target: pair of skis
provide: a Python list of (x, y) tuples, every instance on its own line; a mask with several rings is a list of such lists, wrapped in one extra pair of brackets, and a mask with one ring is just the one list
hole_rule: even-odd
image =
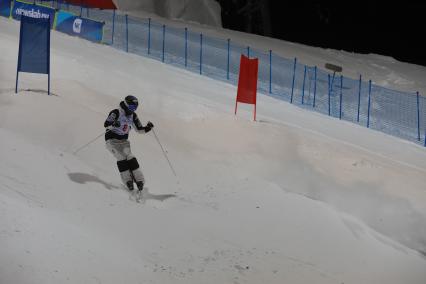
[[(138, 184), (131, 170), (130, 173), (132, 180), (133, 185), (133, 189), (127, 188), (127, 190), (129, 193), (130, 194), (129, 199), (136, 201), (138, 203), (144, 202), (144, 192), (147, 190), (142, 188), (141, 190), (138, 186)], [(136, 188), (135, 189), (134, 184), (136, 184)]]
[(127, 188), (127, 190), (129, 193), (129, 199), (138, 203), (144, 203), (145, 201), (145, 194), (146, 189), (143, 190), (135, 189), (133, 191), (129, 191)]

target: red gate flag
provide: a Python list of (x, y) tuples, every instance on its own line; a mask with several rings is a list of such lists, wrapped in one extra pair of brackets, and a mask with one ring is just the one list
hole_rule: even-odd
[(258, 69), (258, 58), (253, 59), (249, 59), (249, 58), (241, 54), (240, 65), (240, 69), (237, 95), (235, 109), (235, 115), (237, 111), (237, 104), (238, 102), (250, 104), (254, 104), (254, 120), (256, 120), (256, 103), (257, 91)]
[(65, 0), (63, 1), (73, 5), (82, 6), (86, 8), (90, 8), (109, 9), (118, 9), (112, 0)]

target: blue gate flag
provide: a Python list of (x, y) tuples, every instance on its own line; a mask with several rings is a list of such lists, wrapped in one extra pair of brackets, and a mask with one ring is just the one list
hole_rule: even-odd
[(23, 72), (47, 74), (49, 75), (48, 91), (50, 95), (50, 18), (35, 18), (24, 16), (21, 17), (20, 35), (18, 61), (15, 93), (17, 93), (18, 81), (18, 76), (19, 72)]

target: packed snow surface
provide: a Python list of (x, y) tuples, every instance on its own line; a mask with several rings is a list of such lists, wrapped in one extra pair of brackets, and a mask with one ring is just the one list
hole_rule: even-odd
[[(0, 17), (0, 283), (289, 283), (426, 283), (426, 152), (423, 147), (356, 125), (304, 110), (262, 94), (258, 95), (258, 121), (252, 122), (252, 106), (239, 105), (237, 117), (234, 112), (236, 87), (148, 59), (52, 31), (51, 68), (52, 96), (46, 94), (48, 76), (20, 73), (19, 93), (14, 95), (19, 29), (19, 22)], [(138, 159), (146, 178), (148, 194), (145, 203), (139, 204), (131, 200), (121, 185), (114, 157), (106, 150), (102, 136), (76, 153), (79, 148), (103, 133), (103, 123), (108, 113), (128, 94), (136, 95), (141, 101), (138, 113), (144, 124), (149, 120), (155, 124), (154, 132), (140, 135), (131, 132), (132, 151)], [(160, 146), (177, 172), (174, 176)]]

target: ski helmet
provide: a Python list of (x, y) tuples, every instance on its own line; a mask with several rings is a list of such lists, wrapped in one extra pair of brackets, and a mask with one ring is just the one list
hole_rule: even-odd
[(124, 102), (127, 108), (132, 112), (133, 112), (137, 109), (138, 105), (138, 100), (135, 96), (129, 95), (125, 97)]

